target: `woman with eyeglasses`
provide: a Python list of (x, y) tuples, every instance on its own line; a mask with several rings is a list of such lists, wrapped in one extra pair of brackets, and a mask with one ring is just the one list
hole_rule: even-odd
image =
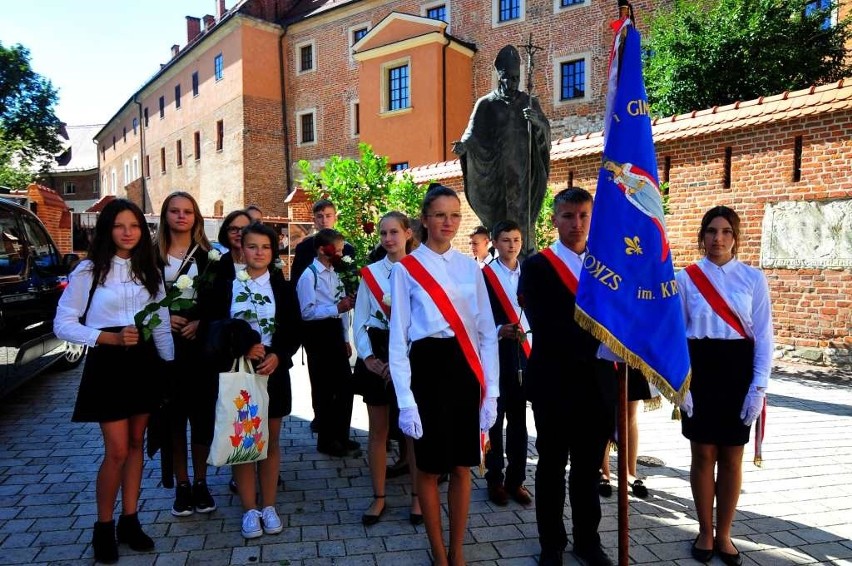
[[(402, 431), (413, 439), (418, 472), (417, 489), (434, 565), (464, 564), (463, 544), (471, 493), (470, 467), (481, 464), (482, 438), (496, 421), (497, 399), (499, 395), (497, 338), (494, 321), (483, 276), (476, 262), (451, 247), (462, 220), (460, 201), (455, 191), (440, 185), (430, 185), (421, 207), (422, 245), (396, 265), (391, 274), (391, 303), (389, 366), (400, 410), (399, 424)], [(450, 473), (448, 497), (450, 536), (448, 553), (443, 542), (438, 484), (439, 475)]]

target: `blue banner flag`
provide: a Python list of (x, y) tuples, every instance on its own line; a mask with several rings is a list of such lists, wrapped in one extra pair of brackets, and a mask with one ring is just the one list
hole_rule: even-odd
[(602, 165), (600, 169), (586, 256), (579, 281), (575, 319), (630, 365), (639, 369), (668, 399), (679, 403), (688, 389), (691, 373), (681, 301), (675, 280), (658, 182), (657, 167), (647, 99), (642, 75), (640, 35), (628, 18), (614, 23), (617, 30), (611, 57)]

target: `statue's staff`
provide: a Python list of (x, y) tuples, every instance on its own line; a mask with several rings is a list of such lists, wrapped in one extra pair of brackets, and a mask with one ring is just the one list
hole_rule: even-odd
[[(527, 168), (527, 184), (528, 196), (527, 200), (526, 237), (532, 239), (533, 246), (535, 246), (535, 237), (532, 226), (531, 210), (532, 200), (532, 174), (533, 162), (532, 158), (533, 144), (533, 137), (532, 122), (529, 114), (533, 112), (532, 106), (533, 104), (533, 87), (534, 53), (544, 49), (541, 47), (533, 45), (532, 40), (532, 33), (530, 33), (527, 44), (518, 46), (524, 49), (527, 55), (526, 89), (528, 96), (528, 104), (526, 109), (524, 109), (524, 115), (527, 120), (528, 146), (527, 157), (528, 161)], [(529, 244), (524, 241), (524, 247), (529, 250)]]

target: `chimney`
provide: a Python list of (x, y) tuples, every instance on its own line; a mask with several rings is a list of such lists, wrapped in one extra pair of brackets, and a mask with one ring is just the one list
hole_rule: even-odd
[(187, 28), (187, 44), (191, 43), (199, 36), (201, 32), (200, 23), (200, 19), (196, 17), (186, 16)]
[(207, 32), (214, 27), (216, 21), (214, 17), (214, 16), (208, 14), (203, 17), (204, 25), (204, 32)]
[(180, 49), (178, 44), (174, 44), (171, 48), (171, 54), (172, 58), (175, 58), (179, 53)]
[(227, 11), (225, 4), (225, 0), (216, 0), (216, 5), (217, 7), (216, 12), (216, 16), (217, 22), (221, 20)]

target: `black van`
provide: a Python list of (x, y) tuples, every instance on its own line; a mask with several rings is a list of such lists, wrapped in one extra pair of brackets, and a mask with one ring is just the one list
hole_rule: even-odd
[(56, 363), (59, 369), (73, 368), (80, 364), (85, 354), (86, 347), (59, 340), (53, 333), (53, 321), (59, 299), (67, 282), (67, 276), (78, 259), (72, 253), (62, 257), (40, 220), (30, 211), (6, 199), (0, 198), (0, 396), (4, 396), (23, 382)]

